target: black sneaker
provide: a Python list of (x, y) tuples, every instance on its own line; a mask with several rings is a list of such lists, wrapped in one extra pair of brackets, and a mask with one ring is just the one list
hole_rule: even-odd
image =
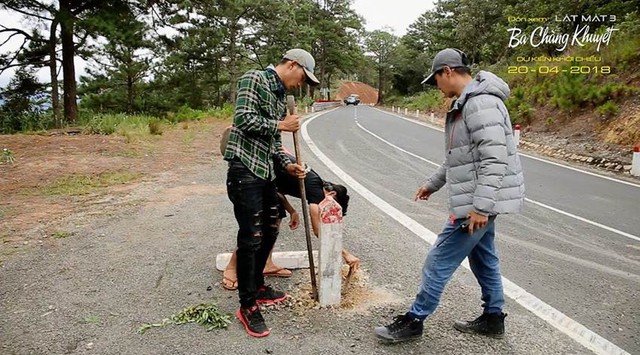
[(247, 333), (252, 336), (257, 337), (264, 337), (269, 335), (271, 333), (267, 327), (263, 317), (257, 305), (250, 308), (246, 308), (240, 307), (237, 312), (236, 315), (243, 325)]
[(287, 299), (288, 295), (284, 292), (278, 291), (267, 285), (264, 285), (258, 289), (256, 297), (256, 303), (266, 305), (270, 305), (276, 303), (281, 302)]
[(376, 336), (385, 343), (393, 343), (416, 339), (419, 339), (423, 333), (423, 321), (421, 320), (411, 318), (408, 314), (396, 316), (393, 322), (387, 326), (377, 327), (375, 329)]
[(454, 324), (454, 328), (462, 332), (478, 334), (500, 339), (504, 338), (504, 318), (508, 315), (504, 313), (499, 314), (484, 314), (472, 321), (456, 321)]

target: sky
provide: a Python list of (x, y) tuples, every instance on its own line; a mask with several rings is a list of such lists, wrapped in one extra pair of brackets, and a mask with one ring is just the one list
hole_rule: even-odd
[[(365, 27), (368, 31), (384, 29), (389, 31), (398, 36), (403, 36), (407, 31), (408, 26), (427, 10), (432, 9), (434, 0), (355, 0), (351, 7), (366, 20)], [(0, 18), (2, 18), (2, 24), (8, 27), (21, 27), (19, 17), (12, 13), (5, 11), (0, 11)], [(10, 69), (4, 72), (0, 77), (0, 87), (5, 87), (13, 75), (14, 71)], [(9, 49), (14, 49), (19, 47), (21, 40), (17, 39), (0, 48), (0, 53), (4, 53)], [(50, 81), (48, 68), (43, 68), (36, 74), (42, 83)], [(76, 63), (76, 74), (78, 77), (84, 73), (84, 69), (87, 63), (77, 58)], [(0, 37), (0, 43), (4, 41), (7, 37)]]
[(355, 0), (351, 7), (366, 20), (366, 30), (370, 31), (382, 29), (386, 26), (390, 27), (394, 31), (390, 31), (398, 36), (402, 36), (406, 34), (408, 26), (414, 22), (425, 12), (433, 8), (434, 0)]

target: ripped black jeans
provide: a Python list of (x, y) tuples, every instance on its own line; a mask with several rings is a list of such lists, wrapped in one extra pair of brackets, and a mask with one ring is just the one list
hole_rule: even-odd
[(247, 308), (255, 305), (257, 289), (264, 285), (263, 271), (267, 259), (276, 241), (279, 231), (280, 218), (278, 208), (279, 204), (275, 182), (261, 179), (254, 174), (238, 160), (230, 160), (227, 176), (227, 193), (234, 207), (234, 214), (239, 227), (237, 235), (237, 268), (238, 290), (241, 306)]

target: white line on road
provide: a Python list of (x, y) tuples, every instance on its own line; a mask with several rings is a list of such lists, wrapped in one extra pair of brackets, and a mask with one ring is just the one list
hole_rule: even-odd
[[(640, 237), (631, 234), (599, 223), (559, 209), (528, 198), (525, 200), (539, 206), (564, 215), (606, 230), (622, 236), (636, 241), (640, 241)], [(399, 147), (363, 127), (359, 122), (355, 122), (357, 126), (369, 134), (390, 146), (420, 160), (435, 166), (441, 166), (437, 163), (429, 160)]]
[[(611, 177), (588, 171), (584, 170), (574, 167), (566, 165), (542, 158), (523, 153), (519, 151), (519, 155), (535, 160), (536, 160), (564, 168), (578, 172), (592, 176), (639, 188), (640, 188), (640, 184), (618, 179)], [(406, 121), (426, 127), (437, 131), (444, 132), (442, 128), (412, 119), (401, 116), (395, 113), (391, 113), (374, 107), (374, 109), (384, 113), (395, 117), (400, 118)]]
[[(541, 300), (509, 280), (502, 277), (505, 294), (522, 306), (570, 337), (574, 340), (597, 354), (620, 354), (629, 355), (627, 352)], [(310, 138), (307, 129), (308, 123), (325, 113), (321, 113), (306, 120), (301, 127), (302, 137), (312, 152), (347, 185), (385, 213), (394, 219), (422, 239), (431, 245), (435, 242), (437, 235), (416, 221), (386, 202), (359, 183), (339, 167), (323, 153), (319, 149)], [(466, 269), (471, 270), (466, 259), (463, 265)]]

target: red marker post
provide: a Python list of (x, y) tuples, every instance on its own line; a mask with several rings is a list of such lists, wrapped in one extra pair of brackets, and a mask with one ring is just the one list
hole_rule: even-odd
[(514, 141), (517, 148), (519, 145), (520, 140), (521, 126), (518, 124), (516, 124), (514, 128)]

